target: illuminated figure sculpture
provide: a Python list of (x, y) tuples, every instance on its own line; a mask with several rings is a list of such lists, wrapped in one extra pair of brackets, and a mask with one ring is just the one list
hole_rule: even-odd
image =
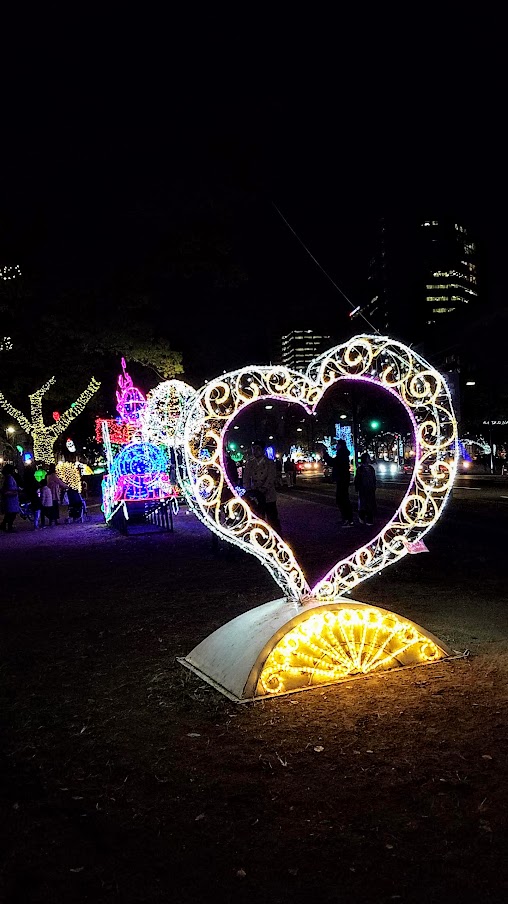
[[(176, 499), (177, 491), (170, 475), (170, 462), (165, 451), (152, 442), (143, 441), (142, 433), (146, 404), (145, 396), (134, 385), (126, 369), (126, 361), (122, 358), (122, 374), (118, 380), (120, 391), (116, 391), (119, 420), (100, 419), (100, 430), (105, 452), (108, 472), (102, 481), (103, 509), (106, 521), (110, 521), (120, 506), (124, 506), (124, 512), (128, 513), (128, 506), (140, 503), (149, 503), (170, 498), (173, 502), (173, 511), (176, 515), (178, 508)], [(116, 455), (112, 444), (121, 446)]]
[(87, 388), (69, 408), (62, 414), (55, 412), (53, 416), (55, 422), (49, 426), (44, 423), (42, 411), (42, 400), (49, 388), (56, 381), (54, 376), (38, 390), (29, 396), (31, 407), (31, 422), (22, 413), (7, 402), (0, 392), (0, 404), (11, 416), (15, 418), (26, 433), (32, 436), (34, 447), (34, 461), (48, 464), (52, 462), (54, 457), (53, 452), (54, 444), (59, 435), (66, 431), (69, 425), (84, 409), (87, 403), (97, 391), (100, 385), (93, 377)]
[(161, 383), (149, 392), (146, 402), (146, 407), (143, 414), (142, 434), (145, 440), (159, 446), (170, 448), (174, 447), (175, 433), (186, 403), (194, 394), (195, 390), (189, 384), (179, 380), (169, 380)]
[(134, 386), (132, 379), (126, 371), (126, 363), (123, 357), (121, 360), (123, 375), (118, 376), (118, 384), (121, 390), (116, 392), (117, 404), (117, 410), (123, 423), (137, 427), (140, 426), (142, 414), (146, 404), (146, 400), (144, 396), (137, 387)]
[(168, 470), (168, 459), (162, 450), (149, 443), (132, 443), (123, 447), (113, 461), (112, 474), (116, 484), (115, 489), (114, 501), (151, 501), (173, 495), (174, 491), (171, 485)]
[(141, 429), (146, 406), (146, 399), (142, 392), (134, 385), (131, 377), (126, 371), (126, 360), (122, 357), (121, 362), (123, 373), (118, 376), (119, 391), (116, 391), (118, 419), (97, 418), (95, 422), (95, 432), (97, 442), (103, 442), (103, 424), (107, 421), (109, 432), (109, 439), (112, 444), (120, 446), (141, 438)]
[[(457, 429), (449, 391), (444, 378), (413, 350), (386, 337), (359, 335), (317, 357), (304, 373), (277, 366), (244, 368), (209, 382), (192, 398), (177, 437), (183, 448), (181, 483), (195, 514), (216, 534), (257, 557), (266, 566), (284, 593), (284, 597), (249, 611), (218, 629), (181, 661), (232, 699), (241, 700), (303, 689), (377, 671), (436, 661), (451, 654), (445, 645), (416, 624), (389, 611), (345, 598), (353, 588), (416, 549), (440, 516), (453, 484), (458, 458)], [(335, 564), (311, 587), (291, 548), (275, 530), (256, 514), (228, 481), (224, 458), (224, 441), (231, 422), (240, 410), (258, 400), (288, 400), (312, 414), (329, 387), (344, 379), (374, 385), (396, 397), (411, 418), (417, 457), (409, 486), (397, 511), (375, 536)], [(200, 453), (205, 446), (210, 454), (205, 459)]]

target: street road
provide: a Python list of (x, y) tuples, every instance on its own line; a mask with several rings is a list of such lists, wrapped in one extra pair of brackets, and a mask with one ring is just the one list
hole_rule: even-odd
[[(335, 484), (324, 481), (321, 476), (310, 477), (299, 475), (295, 489), (279, 491), (277, 499), (283, 536), (292, 548), (312, 582), (324, 575), (333, 562), (348, 555), (378, 534), (382, 527), (392, 517), (406, 492), (410, 481), (410, 475), (387, 476), (378, 479), (376, 518), (372, 527), (360, 525), (357, 519), (357, 495), (352, 484), (349, 492), (356, 524), (351, 528), (344, 528), (335, 501)], [(440, 531), (445, 528), (444, 522), (458, 524), (476, 534), (480, 532), (486, 539), (494, 531), (498, 543), (506, 531), (508, 508), (508, 479), (489, 475), (459, 475), (440, 522)], [(431, 544), (434, 536), (434, 529), (429, 535)]]
[[(483, 501), (495, 501), (508, 503), (508, 476), (495, 476), (487, 474), (458, 474), (454, 483), (453, 494), (453, 499), (464, 499), (470, 494)], [(297, 478), (296, 488), (291, 492), (302, 491), (307, 496), (321, 496), (325, 505), (331, 497), (334, 501), (335, 487), (333, 483), (327, 481), (321, 476), (308, 475), (303, 471)], [(399, 474), (393, 475), (377, 476), (377, 488), (378, 498), (383, 498), (387, 500), (404, 495), (410, 482), (410, 475)], [(351, 486), (352, 493), (354, 488)]]

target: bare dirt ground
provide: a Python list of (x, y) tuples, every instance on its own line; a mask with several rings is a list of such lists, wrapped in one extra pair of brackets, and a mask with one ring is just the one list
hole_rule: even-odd
[(506, 611), (507, 507), (473, 501), (454, 501), (428, 541), (430, 555), (411, 556), (360, 588), (356, 596), (409, 616), (470, 657), (244, 706), (234, 705), (175, 662), (214, 629), (248, 608), (277, 597), (278, 590), (257, 560), (228, 548), (215, 557), (207, 530), (183, 511), (175, 521), (175, 534), (123, 537), (102, 525), (98, 513), (90, 524), (61, 526), (35, 533), (22, 524), (17, 535), (0, 537), (0, 600), (2, 717), (0, 901), (31, 902), (239, 902), (499, 902), (508, 896), (507, 735), (508, 620)]

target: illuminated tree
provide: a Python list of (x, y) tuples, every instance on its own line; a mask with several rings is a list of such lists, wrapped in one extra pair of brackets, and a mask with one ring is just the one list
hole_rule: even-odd
[(0, 391), (0, 406), (6, 410), (19, 424), (26, 433), (32, 436), (34, 445), (34, 460), (48, 463), (52, 460), (54, 444), (59, 435), (65, 431), (69, 425), (83, 410), (90, 399), (98, 390), (100, 383), (93, 378), (86, 389), (69, 407), (61, 416), (56, 411), (54, 415), (55, 422), (49, 426), (44, 423), (42, 409), (42, 399), (50, 387), (56, 381), (54, 376), (39, 389), (29, 396), (31, 408), (31, 421), (20, 411), (9, 404)]

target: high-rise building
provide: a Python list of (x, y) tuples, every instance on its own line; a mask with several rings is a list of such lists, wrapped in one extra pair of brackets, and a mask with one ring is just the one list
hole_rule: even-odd
[(21, 276), (21, 270), (19, 265), (13, 265), (5, 264), (0, 260), (0, 316), (2, 325), (0, 328), (0, 354), (13, 351), (13, 340), (12, 335), (16, 318), (17, 301), (19, 300), (20, 284), (22, 283)]
[(298, 331), (292, 331), (281, 338), (281, 351), (280, 360), (283, 365), (293, 369), (304, 371), (312, 360), (330, 345), (331, 337), (328, 335), (319, 334), (311, 330), (302, 330)]
[(430, 220), (402, 217), (383, 218), (379, 221), (375, 252), (370, 261), (368, 276), (368, 302), (361, 310), (379, 330), (411, 344), (423, 344), (430, 352), (434, 351), (451, 337), (477, 307), (478, 297), (478, 257), (476, 244), (463, 224), (448, 217)]

